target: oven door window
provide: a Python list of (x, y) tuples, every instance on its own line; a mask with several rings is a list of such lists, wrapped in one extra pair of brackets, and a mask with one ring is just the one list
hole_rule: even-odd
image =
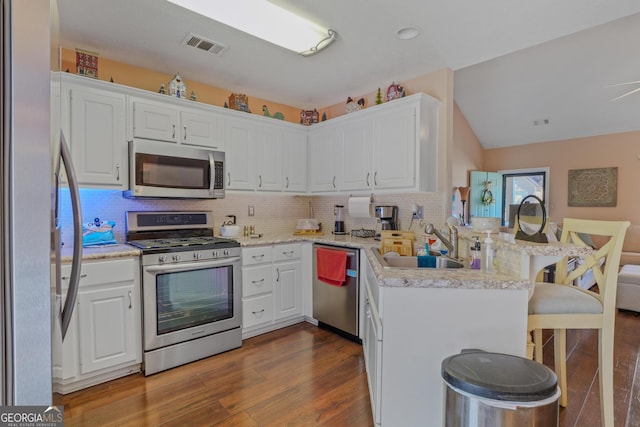
[(233, 266), (228, 266), (159, 274), (156, 276), (157, 314), (157, 334), (160, 335), (226, 319), (233, 318)]
[(173, 188), (196, 189), (208, 189), (211, 181), (210, 170), (210, 164), (208, 160), (165, 156), (141, 153), (136, 153), (136, 175), (135, 179), (137, 185), (154, 187)]

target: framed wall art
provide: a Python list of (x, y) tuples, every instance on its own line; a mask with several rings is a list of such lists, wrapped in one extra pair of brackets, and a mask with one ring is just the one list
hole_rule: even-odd
[(606, 168), (576, 169), (568, 171), (568, 207), (615, 207), (617, 204), (617, 179), (618, 167), (608, 167)]

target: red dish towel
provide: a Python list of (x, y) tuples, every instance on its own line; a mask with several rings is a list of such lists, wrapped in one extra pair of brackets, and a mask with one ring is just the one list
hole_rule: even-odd
[(338, 286), (343, 286), (346, 276), (346, 265), (347, 253), (344, 251), (333, 250), (321, 248), (317, 248), (316, 257), (316, 266), (318, 279), (331, 285)]

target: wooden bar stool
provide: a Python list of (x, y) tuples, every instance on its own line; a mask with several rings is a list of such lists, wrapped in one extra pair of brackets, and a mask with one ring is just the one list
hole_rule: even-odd
[[(599, 345), (599, 377), (602, 425), (606, 427), (614, 427), (613, 386), (613, 367), (614, 331), (618, 269), (625, 233), (630, 224), (628, 221), (603, 221), (572, 219), (565, 219), (563, 223), (561, 241), (569, 243), (585, 245), (579, 234), (606, 236), (610, 239), (593, 255), (586, 257), (581, 265), (569, 274), (567, 272), (567, 258), (556, 264), (556, 283), (536, 283), (533, 295), (529, 302), (528, 330), (533, 332), (533, 340), (535, 344), (535, 361), (543, 363), (542, 338), (542, 329), (554, 329), (554, 351), (555, 369), (561, 391), (560, 406), (567, 407), (566, 358), (566, 329), (598, 329)], [(598, 293), (581, 289), (571, 284), (588, 270), (592, 270), (598, 287)]]

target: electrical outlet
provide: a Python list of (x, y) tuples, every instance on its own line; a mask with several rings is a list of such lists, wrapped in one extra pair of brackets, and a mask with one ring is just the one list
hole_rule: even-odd
[(255, 208), (254, 205), (249, 205), (248, 208), (248, 216), (254, 216), (255, 212)]
[(422, 219), (424, 214), (424, 206), (418, 205), (414, 210), (412, 218), (415, 219)]

